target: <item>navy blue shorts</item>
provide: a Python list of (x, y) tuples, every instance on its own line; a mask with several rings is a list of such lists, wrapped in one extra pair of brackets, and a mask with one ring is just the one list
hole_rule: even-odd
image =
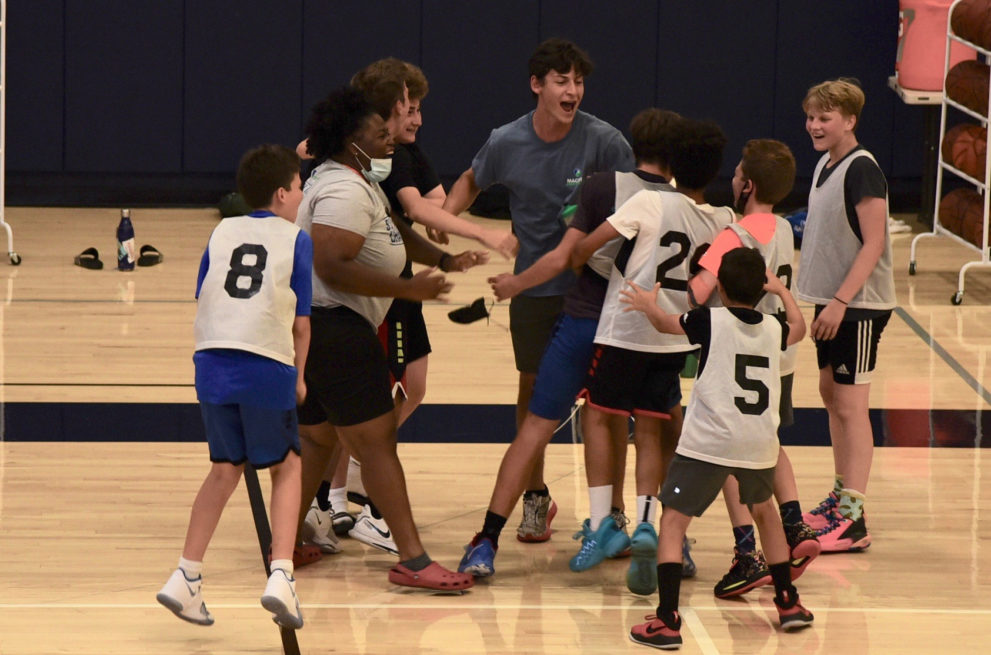
[(598, 319), (578, 318), (563, 314), (558, 321), (551, 339), (541, 359), (533, 392), (528, 408), (531, 413), (549, 420), (560, 420), (568, 415), (583, 384), (594, 349), (594, 338), (598, 323)]
[(228, 463), (239, 465), (247, 461), (256, 469), (266, 468), (283, 462), (291, 450), (299, 455), (300, 451), (296, 409), (282, 410), (243, 404), (226, 404), (220, 405), (201, 402), (200, 406), (208, 441), (211, 461), (217, 463)]

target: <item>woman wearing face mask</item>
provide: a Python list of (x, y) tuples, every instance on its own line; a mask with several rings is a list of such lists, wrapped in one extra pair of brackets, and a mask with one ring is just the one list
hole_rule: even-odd
[(319, 163), (307, 181), (297, 223), (314, 240), (312, 335), (305, 377), (309, 393), (305, 403), (298, 409), (304, 467), (303, 498), (311, 498), (338, 439), (361, 461), (370, 464), (362, 468), (364, 488), (386, 520), (401, 561), (388, 574), (392, 584), (448, 590), (465, 589), (473, 585), (471, 576), (450, 572), (431, 560), (421, 544), (412, 516), (402, 467), (396, 452), (396, 424), (386, 359), (376, 333), (394, 297), (428, 301), (448, 292), (452, 285), (432, 267), (406, 279), (399, 276), (407, 259), (445, 269), (452, 258), (390, 219), (387, 200), (377, 184), (389, 175), (393, 140), (385, 123), (356, 88), (344, 88), (333, 92), (313, 109), (308, 128), (308, 150)]

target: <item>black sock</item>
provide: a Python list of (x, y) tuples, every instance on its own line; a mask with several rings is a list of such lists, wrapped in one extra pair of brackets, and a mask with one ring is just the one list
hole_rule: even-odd
[(752, 525), (742, 525), (744, 526), (733, 527), (733, 532), (736, 549), (738, 553), (743, 554), (754, 552), (756, 549), (755, 533)]
[(790, 562), (787, 561), (774, 564), (769, 564), (768, 567), (771, 574), (775, 590), (775, 599), (779, 606), (786, 608), (793, 607), (798, 598), (798, 593), (791, 580)]
[(784, 502), (778, 507), (783, 524), (788, 525), (794, 525), (802, 522), (802, 511), (798, 500)]
[(372, 501), (369, 499), (367, 506), (373, 518), (377, 520), (382, 518), (382, 515)]
[(494, 547), (498, 549), (498, 542), (501, 531), (507, 522), (506, 518), (487, 510), (482, 530), (479, 534), (483, 537), (491, 540)]
[(431, 564), (432, 560), (425, 551), (424, 553), (419, 556), (409, 560), (401, 561), (400, 564), (411, 571), (418, 571), (422, 570)]
[(656, 611), (657, 615), (665, 624), (674, 629), (680, 625), (680, 619), (677, 619), (675, 614), (678, 609), (681, 582), (682, 578), (682, 562), (668, 562), (657, 565), (659, 604)]
[(316, 494), (316, 498), (320, 511), (329, 511), (331, 504), (328, 498), (331, 487), (330, 481), (322, 481)]
[(536, 496), (543, 497), (549, 497), (549, 490), (545, 483), (542, 489), (536, 490), (526, 490), (524, 494), (525, 497), (529, 496), (530, 497)]

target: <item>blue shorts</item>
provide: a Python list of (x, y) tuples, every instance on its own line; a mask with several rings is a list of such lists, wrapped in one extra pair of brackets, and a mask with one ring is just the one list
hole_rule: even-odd
[(560, 316), (540, 363), (531, 399), (528, 408), (530, 412), (545, 419), (560, 420), (569, 414), (578, 393), (582, 389), (594, 349), (594, 341), (598, 319), (576, 318), (565, 314)]
[(266, 468), (283, 462), (290, 451), (300, 454), (296, 408), (287, 410), (273, 409), (243, 404), (226, 404), (220, 405), (201, 402), (200, 405), (212, 462), (239, 465), (247, 461), (256, 469)]

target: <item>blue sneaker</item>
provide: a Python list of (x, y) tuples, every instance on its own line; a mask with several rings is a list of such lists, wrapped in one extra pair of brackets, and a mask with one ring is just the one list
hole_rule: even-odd
[(697, 570), (697, 568), (691, 556), (691, 546), (695, 543), (695, 539), (690, 539), (686, 536), (683, 540), (682, 554), (683, 558), (682, 569), (682, 577), (686, 578), (695, 577)]
[(631, 540), (626, 527), (630, 522), (623, 512), (619, 510), (614, 510), (610, 515), (619, 528), (619, 531), (613, 535), (605, 546), (606, 556), (611, 559), (614, 558), (625, 557), (630, 555)]
[(494, 574), (494, 558), (497, 550), (489, 538), (476, 535), (472, 542), (464, 547), (465, 553), (458, 567), (458, 572), (471, 574), (475, 578), (489, 577)]
[(569, 562), (570, 569), (575, 572), (585, 571), (601, 563), (608, 555), (606, 548), (618, 534), (623, 534), (612, 517), (606, 517), (595, 532), (591, 532), (589, 518), (582, 523), (582, 529), (573, 536), (575, 540), (581, 539), (582, 543), (580, 550)]
[(635, 529), (631, 540), (632, 558), (627, 574), (627, 587), (633, 593), (641, 595), (651, 595), (657, 588), (657, 558), (658, 536), (652, 524), (648, 522), (641, 522)]

